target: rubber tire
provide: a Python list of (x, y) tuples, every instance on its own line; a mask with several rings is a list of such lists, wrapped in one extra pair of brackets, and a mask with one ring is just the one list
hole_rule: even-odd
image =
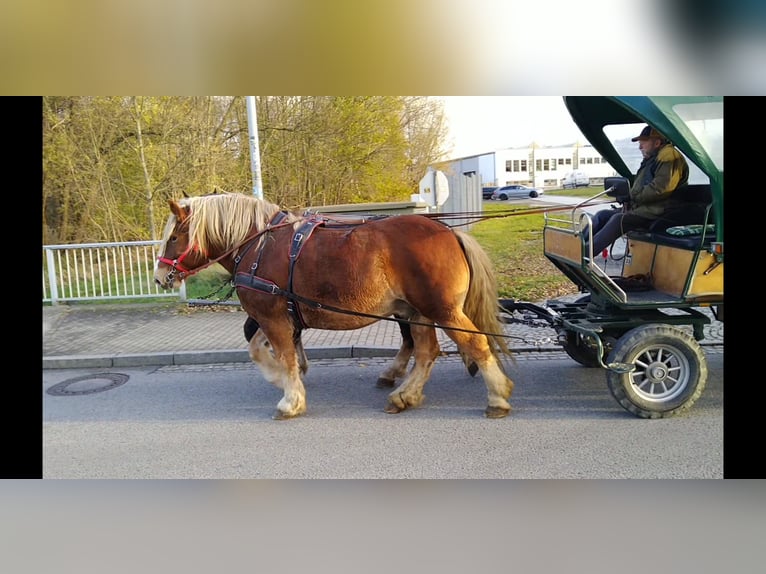
[[(706, 358), (702, 349), (690, 333), (672, 326), (659, 324), (647, 324), (630, 330), (618, 340), (607, 360), (607, 364), (614, 362), (630, 363), (641, 362), (632, 373), (622, 374), (607, 370), (607, 384), (612, 395), (623, 408), (640, 418), (655, 419), (671, 417), (689, 409), (701, 395), (706, 385), (708, 371)], [(648, 379), (647, 374), (651, 370), (658, 380), (644, 387)], [(674, 384), (669, 388), (659, 386), (669, 382)]]
[(497, 198), (500, 200), (504, 201), (508, 200), (508, 196), (506, 194), (502, 194)]
[(538, 192), (534, 191), (533, 191), (531, 192), (530, 193), (530, 198), (537, 198), (539, 196)]

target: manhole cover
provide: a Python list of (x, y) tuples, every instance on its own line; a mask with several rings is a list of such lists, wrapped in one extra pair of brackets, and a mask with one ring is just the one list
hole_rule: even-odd
[(91, 394), (106, 391), (117, 387), (128, 381), (129, 377), (128, 375), (117, 373), (104, 373), (95, 375), (88, 375), (72, 378), (56, 384), (48, 389), (47, 393), (54, 396), (70, 396)]

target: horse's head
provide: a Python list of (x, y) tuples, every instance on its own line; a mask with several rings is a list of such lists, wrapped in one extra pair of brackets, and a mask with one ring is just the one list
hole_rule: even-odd
[(194, 270), (207, 262), (207, 257), (194, 245), (190, 245), (190, 234), (189, 227), (190, 207), (182, 201), (168, 200), (171, 214), (167, 222), (160, 253), (155, 268), (155, 282), (164, 289), (170, 289), (179, 287), (184, 278)]

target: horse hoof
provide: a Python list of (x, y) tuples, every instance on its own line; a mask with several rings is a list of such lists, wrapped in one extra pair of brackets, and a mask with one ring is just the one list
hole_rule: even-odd
[(294, 418), (299, 415), (295, 414), (287, 414), (279, 410), (276, 410), (272, 416), (273, 421), (274, 420), (286, 420)]
[(472, 378), (473, 377), (474, 377), (478, 371), (479, 370), (477, 364), (473, 361), (468, 367), (468, 372)]
[(396, 414), (402, 412), (404, 409), (398, 406), (394, 403), (389, 401), (385, 408), (384, 407), (384, 412), (388, 413), (389, 414)]
[(378, 388), (385, 389), (393, 388), (395, 381), (393, 380), (383, 378), (379, 378), (377, 381), (375, 386)]
[(493, 419), (506, 417), (509, 413), (511, 409), (506, 409), (498, 407), (488, 406), (485, 411), (485, 416), (488, 418), (493, 418)]

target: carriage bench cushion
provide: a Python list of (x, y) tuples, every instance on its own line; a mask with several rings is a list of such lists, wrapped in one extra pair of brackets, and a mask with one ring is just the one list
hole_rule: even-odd
[[(663, 231), (646, 232), (642, 231), (632, 231), (627, 234), (630, 238), (641, 241), (691, 250), (706, 249), (710, 247), (710, 243), (715, 240), (715, 225), (710, 224), (706, 225), (692, 225), (671, 227)], [(704, 241), (702, 234), (703, 228), (705, 232)]]
[(701, 235), (704, 229), (705, 235), (715, 235), (715, 225), (709, 224), (705, 226), (700, 224), (696, 224), (694, 225), (676, 226), (665, 229), (665, 232), (671, 235), (678, 236), (684, 236)]

